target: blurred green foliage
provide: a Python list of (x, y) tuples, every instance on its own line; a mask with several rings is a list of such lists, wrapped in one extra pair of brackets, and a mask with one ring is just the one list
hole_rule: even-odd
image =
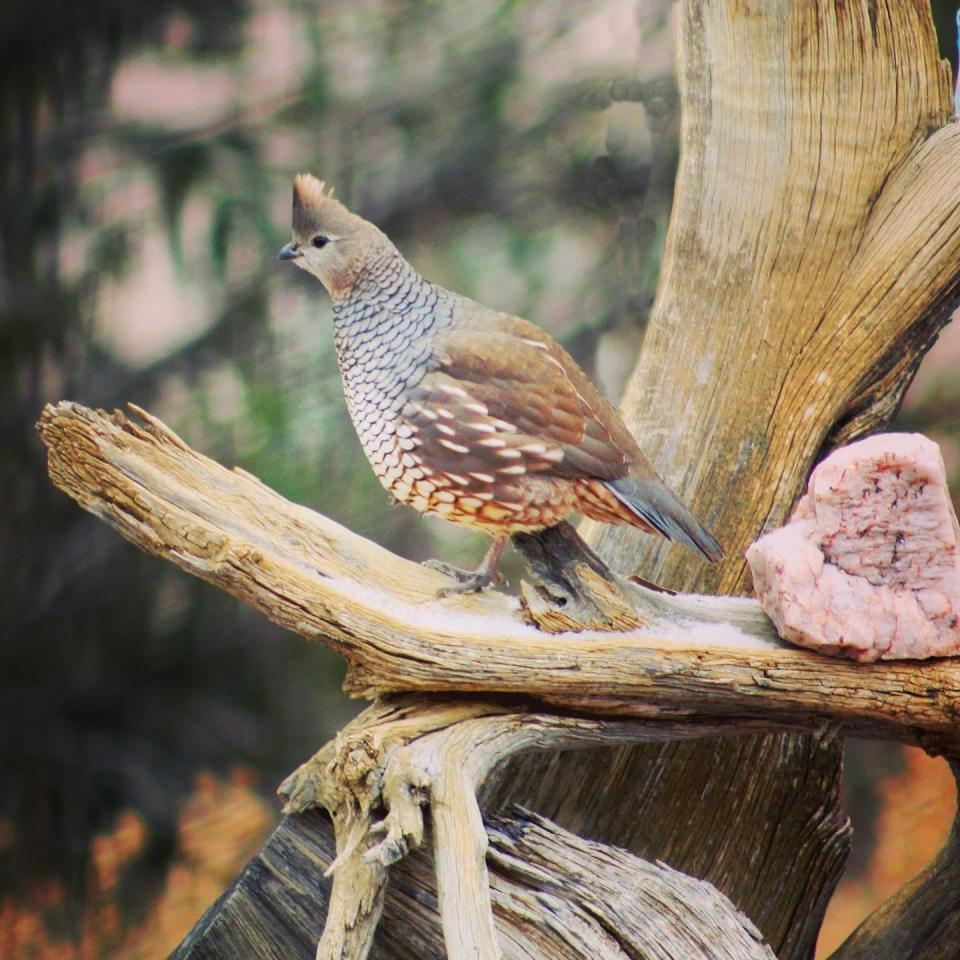
[[(66, 881), (72, 903), (82, 899), (89, 839), (127, 805), (141, 810), (152, 828), (158, 865), (167, 854), (177, 805), (198, 769), (250, 764), (267, 789), (329, 737), (353, 708), (338, 691), (342, 665), (324, 650), (283, 633), (228, 597), (130, 546), (51, 487), (34, 424), (44, 404), (64, 398), (109, 408), (133, 401), (164, 418), (194, 446), (227, 463), (238, 463), (287, 495), (417, 559), (437, 554), (470, 563), (483, 543), (391, 505), (364, 461), (346, 416), (330, 338), (328, 305), (320, 287), (273, 259), (287, 232), (289, 181), (300, 168), (318, 172), (353, 206), (380, 224), (431, 278), (551, 326), (590, 367), (599, 339), (625, 330), (632, 354), (652, 298), (676, 157), (675, 93), (669, 78), (598, 70), (582, 25), (605, 8), (598, 0), (354, 4), (261, 2), (54, 2), (43, 10), (12, 0), (0, 11), (0, 185), (0, 424), (2, 428), (0, 558), (3, 644), (0, 648), (0, 818), (13, 826), (13, 841), (0, 849), (0, 894), (53, 871)], [(644, 45), (666, 44), (662, 4), (639, 15)], [(615, 129), (644, 125), (644, 100), (652, 104), (657, 148), (625, 139)], [(633, 112), (609, 125), (614, 107)]]
[(392, 506), (365, 462), (346, 415), (329, 330), (329, 305), (315, 281), (274, 261), (288, 230), (289, 181), (302, 168), (326, 178), (351, 207), (378, 223), (429, 278), (551, 328), (614, 396), (633, 361), (655, 290), (677, 159), (677, 98), (670, 72), (667, 0), (490, 0), (307, 2), (53, 0), (42, 8), (11, 0), (0, 6), (0, 426), (0, 623), (0, 819), (13, 825), (13, 841), (0, 849), (0, 888), (57, 871), (75, 903), (82, 897), (89, 837), (128, 805), (147, 817), (161, 864), (172, 840), (175, 809), (197, 770), (247, 763), (267, 788), (319, 746), (354, 708), (339, 693), (339, 659), (275, 628), (222, 593), (129, 546), (51, 487), (33, 425), (45, 403), (65, 398), (109, 408), (132, 401), (163, 418), (193, 446), (226, 463), (238, 463), (281, 492), (416, 560), (433, 555), (470, 565), (484, 547), (478, 538)]

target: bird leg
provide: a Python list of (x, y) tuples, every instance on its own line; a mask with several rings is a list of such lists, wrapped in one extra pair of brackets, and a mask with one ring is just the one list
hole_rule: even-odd
[(474, 571), (464, 570), (446, 562), (433, 559), (425, 561), (423, 565), (446, 575), (457, 582), (455, 586), (443, 588), (438, 594), (440, 598), (451, 595), (478, 592), (497, 583), (504, 583), (503, 577), (497, 570), (499, 559), (509, 539), (508, 534), (494, 539), (479, 568)]

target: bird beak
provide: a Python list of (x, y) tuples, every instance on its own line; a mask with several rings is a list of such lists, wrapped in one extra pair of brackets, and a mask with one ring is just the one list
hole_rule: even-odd
[(284, 245), (277, 255), (277, 259), (282, 261), (299, 259), (302, 255), (296, 243), (291, 242)]

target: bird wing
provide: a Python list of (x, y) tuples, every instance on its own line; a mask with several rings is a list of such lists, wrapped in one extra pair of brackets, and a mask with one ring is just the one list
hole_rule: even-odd
[[(402, 440), (413, 459), (429, 465), (437, 483), (481, 490), (477, 495), (510, 499), (510, 481), (529, 474), (597, 480), (626, 509), (620, 516), (643, 529), (654, 530), (712, 561), (724, 555), (718, 543), (656, 475), (612, 405), (601, 395), (562, 347), (529, 322), (496, 314), (484, 329), (457, 329), (438, 334), (428, 372), (412, 390), (403, 411)], [(585, 503), (585, 513), (609, 520), (609, 502), (595, 515)]]
[(559, 345), (534, 328), (537, 338), (494, 330), (451, 330), (437, 336), (428, 374), (410, 392), (410, 400), (401, 413), (414, 433), (421, 458), (461, 473), (499, 474), (546, 473), (567, 477), (591, 477), (608, 481), (626, 476), (641, 454), (614, 409), (592, 385), (573, 360)]

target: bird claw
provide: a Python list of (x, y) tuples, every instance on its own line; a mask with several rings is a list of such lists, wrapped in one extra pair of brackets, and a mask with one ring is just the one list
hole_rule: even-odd
[(466, 570), (440, 560), (432, 559), (423, 562), (423, 566), (441, 573), (456, 581), (456, 585), (441, 589), (437, 594), (438, 598), (442, 598), (453, 595), (459, 595), (475, 593), (491, 587), (496, 583), (505, 583), (503, 577), (497, 572), (493, 575), (483, 569), (474, 571)]

